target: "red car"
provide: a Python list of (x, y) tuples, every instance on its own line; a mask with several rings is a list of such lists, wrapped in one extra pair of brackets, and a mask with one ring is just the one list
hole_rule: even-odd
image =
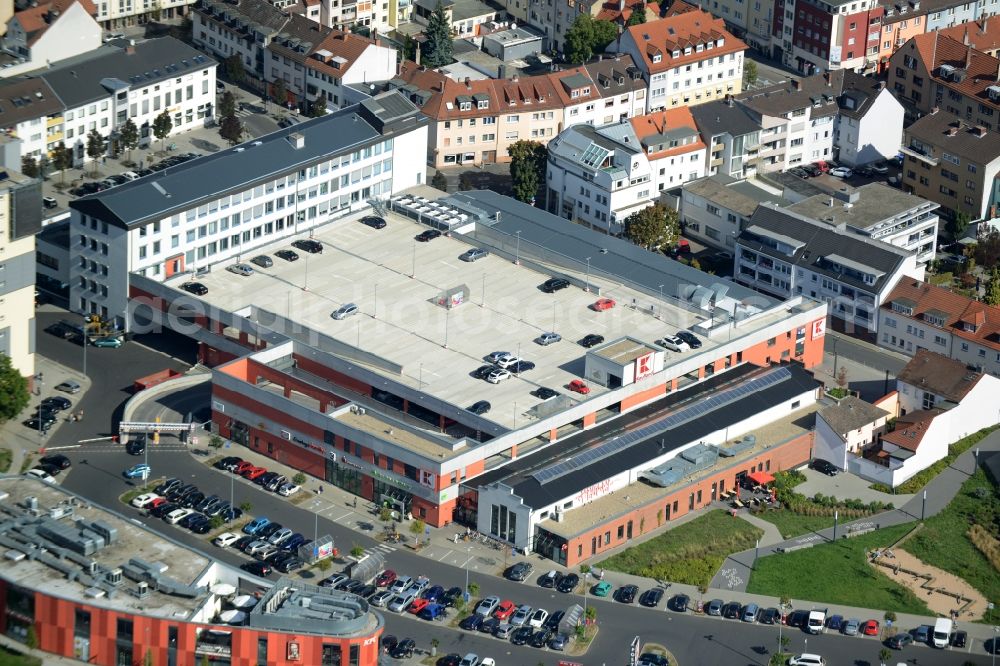
[(242, 474), (243, 477), (249, 480), (254, 480), (258, 478), (267, 472), (267, 468), (257, 467), (252, 467), (249, 469), (245, 470)]
[(822, 173), (826, 173), (830, 170), (829, 164), (824, 161), (818, 161), (814, 164)]
[(416, 598), (410, 605), (406, 611), (410, 613), (416, 615), (431, 603), (428, 599), (420, 598)]
[(609, 310), (615, 307), (616, 303), (613, 299), (607, 298), (599, 298), (596, 302), (592, 304), (591, 308), (596, 311), (604, 311)]
[(494, 613), (494, 617), (502, 621), (506, 620), (515, 612), (516, 608), (515, 604), (509, 600), (503, 600), (498, 606)]
[(151, 501), (144, 507), (146, 510), (150, 510), (167, 503), (166, 498), (162, 497), (157, 497)]
[(879, 632), (879, 625), (878, 621), (874, 620), (869, 620), (862, 625), (862, 634), (869, 636), (877, 636)]
[(583, 380), (575, 379), (569, 383), (568, 388), (571, 390), (585, 395), (590, 393), (590, 389)]
[(397, 575), (392, 569), (387, 569), (379, 574), (375, 581), (375, 585), (378, 587), (386, 587), (392, 584), (397, 579)]
[(233, 473), (241, 475), (246, 471), (255, 467), (253, 464), (247, 461), (242, 461), (233, 469)]

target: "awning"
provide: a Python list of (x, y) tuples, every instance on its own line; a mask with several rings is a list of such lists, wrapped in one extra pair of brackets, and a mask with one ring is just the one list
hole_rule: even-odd
[(752, 473), (747, 476), (749, 480), (759, 485), (765, 485), (774, 481), (775, 477), (771, 473), (763, 471), (758, 471)]

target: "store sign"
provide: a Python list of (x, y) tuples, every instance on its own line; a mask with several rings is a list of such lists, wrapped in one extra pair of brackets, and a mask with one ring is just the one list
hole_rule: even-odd
[(825, 333), (825, 318), (814, 321), (812, 324), (812, 340), (824, 337)]
[(286, 656), (288, 661), (300, 661), (300, 646), (298, 642), (288, 642), (287, 647)]
[(436, 475), (432, 472), (424, 470), (421, 470), (421, 476), (420, 481), (421, 485), (430, 488), (434, 488), (435, 486)]
[(574, 501), (575, 505), (583, 504), (597, 499), (617, 489), (618, 484), (615, 480), (619, 477), (613, 477), (604, 480), (584, 489), (575, 496)]
[(654, 353), (652, 352), (639, 357), (635, 361), (634, 379), (637, 381), (654, 374), (654, 367), (653, 363), (654, 359)]
[(343, 465), (363, 471), (364, 471), (364, 467), (361, 465), (352, 461), (348, 460), (345, 456), (341, 456), (339, 460), (339, 464)]
[(374, 469), (369, 470), (369, 472), (373, 477), (388, 483), (407, 490), (409, 490), (413, 487), (411, 485)]

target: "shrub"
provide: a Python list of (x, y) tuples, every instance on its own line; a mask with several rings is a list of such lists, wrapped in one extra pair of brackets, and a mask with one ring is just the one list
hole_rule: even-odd
[(292, 480), (295, 484), (300, 486), (306, 483), (307, 479), (306, 475), (302, 472), (298, 472), (293, 476)]

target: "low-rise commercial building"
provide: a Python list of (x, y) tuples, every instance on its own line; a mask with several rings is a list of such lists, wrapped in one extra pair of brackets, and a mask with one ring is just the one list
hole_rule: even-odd
[(759, 181), (740, 181), (720, 174), (688, 182), (682, 186), (679, 213), (685, 236), (715, 248), (733, 252), (737, 236), (746, 228), (758, 205), (766, 201), (781, 206), (788, 205), (779, 192)]
[(414, 0), (412, 15), (416, 22), (426, 25), (436, 9), (437, 4), (441, 4), (451, 30), (453, 34), (459, 37), (476, 37), (481, 36), (481, 31), (486, 24), (495, 22), (498, 17), (502, 17), (505, 12), (502, 6), (487, 0), (446, 0), (442, 2), (438, 0)]
[(152, 663), (191, 666), (202, 661), (248, 665), (263, 662), (283, 666), (306, 663), (376, 664), (384, 621), (363, 598), (285, 578), (272, 585), (212, 559), (55, 486), (30, 478), (6, 477), (0, 480), (0, 535), (4, 540), (8, 561), (0, 574), (0, 611), (6, 636), (25, 643), (32, 639), (43, 652), (102, 666), (115, 666), (148, 660)]

